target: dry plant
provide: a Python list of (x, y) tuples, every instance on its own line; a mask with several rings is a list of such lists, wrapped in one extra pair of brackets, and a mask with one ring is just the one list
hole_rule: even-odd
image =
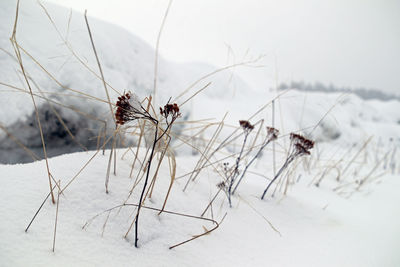
[(285, 161), (281, 168), (279, 170), (274, 177), (268, 184), (261, 197), (263, 200), (265, 196), (272, 184), (279, 178), (282, 173), (295, 159), (304, 155), (310, 155), (310, 151), (309, 150), (313, 148), (314, 144), (315, 143), (311, 140), (306, 138), (298, 134), (292, 133), (291, 132), (290, 137), (291, 142), (290, 143), (289, 152)]
[(243, 129), (244, 137), (243, 143), (241, 147), (240, 152), (236, 160), (234, 168), (231, 173), (227, 178), (226, 183), (226, 193), (228, 198), (229, 206), (232, 207), (231, 197), (232, 195), (232, 191), (233, 185), (234, 185), (239, 174), (239, 165), (242, 158), (244, 148), (245, 148), (248, 137), (250, 133), (254, 128), (254, 127), (250, 122), (245, 120), (241, 120), (240, 122), (239, 120), (240, 127)]
[(233, 189), (232, 194), (234, 194), (240, 184), (246, 173), (248, 169), (255, 161), (255, 160), (259, 158), (265, 148), (270, 142), (274, 141), (278, 138), (279, 132), (280, 131), (272, 127), (267, 127), (267, 134), (261, 145), (259, 149), (255, 155), (248, 163), (243, 170), (239, 179), (235, 186), (234, 191)]
[(165, 120), (167, 126), (166, 129), (161, 129), (161, 134), (159, 134), (159, 121), (156, 117), (151, 115), (141, 104), (136, 95), (129, 92), (119, 98), (116, 104), (117, 108), (115, 115), (117, 124), (123, 125), (132, 121), (141, 120), (146, 120), (153, 124), (153, 129), (154, 135), (151, 147), (150, 157), (148, 158), (146, 175), (138, 204), (137, 212), (135, 218), (135, 247), (138, 247), (138, 224), (140, 212), (144, 199), (144, 195), (146, 191), (155, 150), (158, 143), (168, 132), (177, 118), (181, 116), (178, 105), (176, 103), (172, 104), (168, 103), (162, 109), (160, 106), (160, 114)]
[[(229, 206), (232, 207), (232, 196), (235, 192), (243, 179), (249, 167), (254, 163), (256, 159), (260, 157), (261, 153), (270, 142), (276, 140), (279, 132), (277, 129), (271, 127), (267, 127), (267, 134), (261, 144), (256, 154), (250, 160), (246, 165), (243, 170), (240, 170), (241, 161), (243, 160), (244, 156), (248, 156), (255, 146), (256, 137), (251, 147), (245, 155), (244, 152), (249, 135), (253, 131), (254, 127), (249, 121), (245, 120), (240, 120), (239, 123), (244, 135), (243, 142), (241, 146), (240, 151), (235, 161), (235, 165), (231, 168), (228, 168), (229, 163), (224, 163), (224, 172), (225, 180), (217, 185), (221, 190), (224, 190), (228, 200)], [(258, 137), (260, 131), (258, 131), (257, 136)]]
[(45, 159), (46, 167), (47, 172), (51, 198), (54, 205), (55, 203), (55, 199), (53, 191), (52, 180), (48, 161), (45, 141), (43, 135), (42, 127), (37, 106), (29, 80), (26, 74), (22, 59), (20, 47), (19, 47), (16, 36), (17, 32), (17, 27), (19, 11), (19, 0), (17, 2), (16, 15), (12, 35), (10, 39), (14, 49), (15, 54), (25, 81), (30, 93), (32, 102), (35, 110), (35, 113), (41, 139), (43, 151)]
[[(207, 230), (200, 234), (196, 235), (195, 235), (191, 238), (186, 240), (170, 246), (169, 249), (172, 249), (201, 237), (209, 234), (218, 228), (223, 221), (226, 216), (226, 212), (219, 223), (215, 220), (198, 216), (182, 213), (167, 210), (163, 210), (151, 207), (149, 207), (142, 205), (141, 208), (159, 212), (163, 212), (167, 214), (185, 217), (200, 220), (211, 222), (216, 225), (214, 227), (209, 230)], [(82, 229), (84, 229), (88, 227), (92, 222), (95, 219), (101, 215), (107, 213), (107, 219), (110, 213), (110, 212), (116, 209), (119, 209), (123, 207), (129, 206), (133, 206), (139, 208), (139, 204), (125, 203), (108, 209), (94, 216), (85, 223), (82, 227)]]

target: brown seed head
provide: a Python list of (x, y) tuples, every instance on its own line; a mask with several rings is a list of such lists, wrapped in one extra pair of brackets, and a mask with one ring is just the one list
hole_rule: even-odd
[(160, 106), (160, 114), (164, 117), (166, 118), (171, 115), (174, 118), (180, 117), (181, 115), (178, 105), (175, 103), (173, 104), (166, 104), (163, 109)]
[(131, 107), (130, 102), (129, 104), (130, 95), (131, 94), (127, 93), (126, 94), (119, 97), (118, 96), (118, 100), (116, 104), (117, 108), (115, 115), (116, 119), (116, 123), (122, 125), (129, 120), (129, 118), (128, 114)]
[(267, 125), (267, 136), (269, 140), (276, 140), (279, 134), (279, 130), (275, 128), (271, 127), (268, 127)]
[(241, 127), (245, 130), (250, 131), (254, 129), (254, 127), (249, 121), (245, 120), (239, 120), (239, 123)]
[(146, 118), (146, 116), (143, 112), (143, 108), (141, 107), (140, 102), (136, 99), (135, 95), (129, 92), (117, 98), (119, 99), (116, 103), (117, 109), (115, 113), (116, 123), (122, 125), (123, 125), (127, 122), (140, 118)]
[(309, 139), (308, 139), (301, 135), (293, 133), (290, 134), (290, 139), (291, 139), (294, 146), (296, 152), (300, 154), (310, 154), (310, 152), (309, 150), (313, 148), (315, 142)]

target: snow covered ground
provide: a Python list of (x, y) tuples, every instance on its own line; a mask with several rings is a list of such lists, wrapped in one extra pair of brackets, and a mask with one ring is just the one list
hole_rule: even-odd
[[(224, 193), (219, 194), (210, 210), (204, 216), (222, 224), (215, 231), (172, 249), (168, 248), (216, 227), (211, 221), (143, 209), (140, 217), (139, 248), (135, 248), (133, 230), (124, 238), (134, 218), (135, 207), (128, 206), (101, 213), (124, 202), (140, 171), (138, 163), (129, 179), (134, 147), (117, 149), (116, 175), (111, 174), (108, 195), (104, 187), (110, 150), (103, 154), (92, 150), (49, 158), (49, 168), (55, 180), (60, 182), (61, 188), (68, 186), (60, 196), (55, 248), (52, 253), (53, 236), (57, 207), (47, 200), (28, 231), (23, 232), (49, 191), (45, 160), (26, 164), (0, 165), (0, 266), (247, 266), (400, 266), (400, 214), (398, 209), (400, 180), (400, 126), (399, 101), (364, 101), (352, 94), (331, 94), (299, 92), (294, 89), (285, 91), (274, 102), (275, 127), (280, 130), (281, 136), (276, 143), (277, 168), (283, 163), (289, 144), (289, 132), (303, 133), (317, 142), (310, 156), (294, 162), (287, 179), (280, 182), (274, 198), (269, 193), (264, 200), (259, 199), (273, 173), (272, 146), (268, 147), (247, 174), (233, 199), (233, 207), (229, 208)], [(232, 165), (243, 141), (241, 137), (211, 157), (215, 167), (205, 168), (183, 193), (183, 189), (201, 154), (181, 140), (186, 140), (202, 152), (223, 118), (224, 125), (214, 147), (238, 127), (238, 120), (251, 118), (252, 124), (264, 119), (264, 126), (272, 124), (272, 101), (278, 92), (250, 89), (234, 72), (234, 68), (202, 80), (176, 101), (181, 107), (182, 116), (173, 128), (178, 136), (171, 145), (176, 157), (176, 178), (165, 210), (199, 217), (218, 190), (224, 161)], [(22, 1), (17, 39), (61, 81), (60, 85), (46, 75), (28, 55), (23, 56), (27, 70), (49, 99), (74, 106), (78, 110), (108, 120), (108, 104), (64, 95), (71, 92), (64, 87), (77, 88), (81, 92), (106, 100), (101, 81), (74, 57), (62, 41), (42, 9), (35, 1)], [(90, 19), (106, 79), (119, 91), (131, 90), (143, 97), (152, 92), (153, 80), (154, 49), (126, 31), (94, 19)], [(11, 0), (2, 0), (0, 4), (0, 53), (0, 123), (15, 136), (38, 150), (41, 144), (29, 95), (17, 93), (11, 86), (24, 88), (18, 66), (7, 52), (11, 53), (9, 39), (14, 19), (15, 3)], [(214, 71), (214, 67), (199, 63), (177, 64), (159, 59), (159, 103), (165, 103), (169, 97), (175, 98), (196, 80)], [(46, 5), (60, 30), (87, 65), (97, 73), (97, 68), (91, 49), (82, 15), (74, 12), (68, 31), (68, 10), (54, 6)], [(144, 205), (158, 209), (162, 207), (170, 182), (169, 166), (164, 159), (152, 196)], [(9, 148), (15, 149), (19, 146), (3, 132), (0, 147), (1, 158), (10, 158)], [(76, 123), (85, 117), (55, 104), (63, 118)], [(72, 145), (51, 140), (49, 135), (48, 149), (58, 150)], [(137, 204), (143, 180), (135, 189), (128, 203)], [(210, 82), (209, 87), (189, 101), (184, 100)], [(210, 123), (214, 123), (194, 140), (189, 138)], [(56, 121), (54, 117), (43, 111), (43, 120)], [(71, 124), (79, 129), (96, 126), (85, 124)], [(82, 134), (81, 141), (98, 133)], [(57, 134), (54, 125), (44, 130)], [(114, 103), (118, 94), (109, 90)], [(144, 158), (143, 142), (139, 160)], [(242, 171), (248, 156), (239, 167)], [(40, 95), (39, 88), (33, 90)], [(109, 126), (110, 134), (114, 127)]]
[[(214, 219), (218, 221), (228, 212), (219, 229), (210, 234), (171, 250), (169, 246), (185, 240), (212, 227), (212, 223), (199, 220), (144, 210), (140, 222), (139, 248), (134, 248), (132, 231), (127, 239), (123, 238), (132, 220), (133, 207), (125, 207), (121, 210), (102, 214), (82, 231), (82, 226), (95, 215), (124, 201), (133, 182), (129, 177), (131, 159), (119, 160), (117, 176), (111, 176), (110, 193), (106, 195), (103, 184), (107, 165), (108, 156), (97, 156), (94, 160), (60, 197), (55, 253), (51, 252), (56, 208), (48, 200), (27, 233), (23, 231), (48, 192), (44, 161), (20, 165), (0, 165), (2, 183), (0, 193), (2, 200), (0, 206), (2, 217), (0, 232), (0, 266), (72, 266), (265, 266), (398, 266), (400, 262), (398, 251), (400, 244), (400, 217), (398, 212), (400, 176), (386, 175), (380, 185), (374, 185), (370, 194), (359, 193), (347, 200), (326, 188), (307, 187), (306, 176), (290, 190), (289, 196), (272, 198), (262, 201), (258, 198), (265, 185), (264, 179), (249, 175), (246, 184), (241, 188), (239, 196), (234, 198), (234, 208), (228, 208), (222, 194), (214, 206)], [(214, 173), (206, 172), (183, 194), (182, 189), (186, 179), (178, 179), (165, 209), (199, 216), (217, 190), (216, 183), (218, 179)], [(50, 164), (54, 177), (61, 180), (61, 186), (65, 185), (95, 152), (70, 154), (52, 158)], [(160, 208), (168, 186), (168, 172), (166, 167), (159, 175), (160, 181), (151, 200), (146, 202), (148, 206)], [(178, 176), (190, 171), (197, 158), (180, 156), (177, 160)], [(266, 220), (270, 221), (280, 234), (274, 231)]]

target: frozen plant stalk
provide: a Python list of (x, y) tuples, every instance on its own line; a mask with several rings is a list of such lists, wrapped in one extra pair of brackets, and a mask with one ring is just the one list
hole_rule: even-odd
[(298, 134), (292, 133), (290, 135), (290, 139), (291, 141), (288, 156), (283, 165), (279, 170), (275, 176), (269, 183), (263, 193), (261, 197), (263, 200), (268, 190), (274, 182), (278, 179), (281, 174), (290, 164), (295, 159), (304, 155), (310, 155), (310, 151), (309, 150), (313, 148), (314, 144), (314, 141), (308, 139)]
[(275, 128), (271, 127), (267, 127), (267, 134), (261, 146), (257, 152), (256, 154), (245, 167), (245, 168), (242, 173), (240, 178), (236, 184), (236, 185), (233, 191), (232, 190), (232, 194), (234, 194), (245, 175), (248, 169), (253, 163), (261, 154), (264, 149), (271, 141), (275, 141), (278, 138), (279, 132), (280, 131)]
[[(244, 132), (244, 140), (238, 157), (237, 157), (235, 165), (233, 170), (227, 178), (227, 183), (222, 183), (228, 188), (224, 188), (228, 199), (229, 205), (232, 208), (232, 204), (231, 199), (233, 186), (239, 174), (239, 165), (242, 158), (242, 156), (248, 137), (250, 133), (254, 128), (254, 126), (248, 121), (244, 120), (240, 120), (239, 123)], [(227, 167), (226, 165), (225, 168)]]
[(116, 104), (117, 110), (115, 115), (117, 124), (124, 125), (125, 123), (139, 119), (143, 119), (151, 121), (154, 125), (155, 129), (151, 152), (148, 161), (146, 176), (140, 197), (137, 211), (135, 219), (135, 247), (138, 247), (138, 224), (141, 208), (143, 204), (144, 193), (145, 193), (148, 183), (151, 165), (154, 155), (155, 148), (157, 144), (163, 137), (167, 133), (169, 129), (177, 118), (181, 116), (178, 105), (176, 104), (171, 104), (167, 103), (162, 109), (160, 106), (160, 113), (165, 119), (167, 127), (159, 136), (158, 133), (159, 122), (156, 118), (152, 117), (150, 113), (146, 111), (146, 109), (142, 107), (136, 95), (129, 92), (119, 98)]

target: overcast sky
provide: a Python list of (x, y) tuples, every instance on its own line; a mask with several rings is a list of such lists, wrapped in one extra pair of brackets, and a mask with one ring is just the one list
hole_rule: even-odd
[[(262, 54), (267, 55), (261, 63), (266, 67), (262, 69), (238, 70), (252, 85), (262, 88), (272, 87), (276, 80), (280, 82), (288, 82), (292, 80), (303, 80), (307, 82), (320, 81), (327, 84), (331, 82), (338, 86), (366, 87), (379, 89), (400, 94), (400, 0), (394, 0), (279, 0), (174, 0), (161, 39), (160, 52), (165, 58), (179, 62), (194, 61), (204, 61), (221, 67), (234, 60), (239, 62), (249, 49), (248, 55), (255, 57)], [(168, 0), (50, 0), (56, 3), (82, 12), (87, 9), (89, 15), (120, 25), (146, 41), (154, 47), (163, 15), (168, 4)], [(234, 53), (229, 53), (229, 46)]]

